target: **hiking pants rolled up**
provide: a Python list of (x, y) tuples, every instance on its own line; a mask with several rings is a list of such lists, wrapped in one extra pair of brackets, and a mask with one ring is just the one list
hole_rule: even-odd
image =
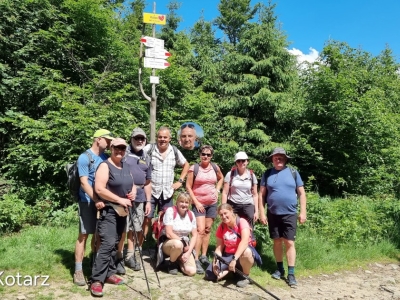
[(227, 200), (227, 203), (231, 205), (234, 213), (240, 217), (246, 219), (252, 228), (254, 227), (254, 220), (255, 208), (254, 204), (238, 204), (230, 200)]
[(119, 241), (126, 225), (126, 217), (120, 217), (111, 206), (107, 206), (100, 211), (100, 219), (98, 225), (98, 232), (101, 243), (93, 267), (91, 280), (92, 282), (99, 281), (104, 283), (107, 278), (116, 273), (116, 269), (115, 260)]

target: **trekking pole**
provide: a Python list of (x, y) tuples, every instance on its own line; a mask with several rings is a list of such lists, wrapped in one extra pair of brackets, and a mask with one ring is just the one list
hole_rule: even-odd
[[(157, 279), (159, 288), (161, 288), (160, 280), (156, 269), (155, 267), (156, 263), (153, 258), (150, 252), (148, 253), (150, 254), (149, 256), (151, 261), (153, 265), (153, 269)], [(136, 230), (135, 233), (135, 238), (137, 242), (136, 243), (138, 246), (139, 251), (142, 263), (143, 266), (142, 251), (141, 247), (139, 247), (139, 242), (138, 240)], [(136, 206), (132, 203), (133, 204), (132, 206), (137, 219), (139, 224), (141, 223), (137, 212)], [(143, 241), (146, 241), (146, 236), (145, 238), (144, 232), (142, 226), (141, 227), (141, 233), (143, 237)], [(134, 230), (133, 220), (131, 220), (133, 229)]]
[[(275, 299), (280, 300), (280, 298), (279, 298), (264, 288), (262, 286), (245, 274), (240, 270), (235, 267), (235, 272), (242, 276), (246, 279), (248, 280), (264, 291)], [(224, 264), (229, 265), (229, 263), (222, 257), (216, 253), (215, 252), (213, 253), (215, 258)]]

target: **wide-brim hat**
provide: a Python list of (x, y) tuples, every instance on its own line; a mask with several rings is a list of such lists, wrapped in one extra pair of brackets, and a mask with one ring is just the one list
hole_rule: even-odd
[(272, 162), (272, 157), (277, 154), (281, 154), (285, 155), (285, 156), (287, 160), (287, 162), (293, 158), (287, 155), (285, 149), (281, 147), (277, 147), (277, 149), (276, 147), (270, 155), (269, 155), (267, 159)]

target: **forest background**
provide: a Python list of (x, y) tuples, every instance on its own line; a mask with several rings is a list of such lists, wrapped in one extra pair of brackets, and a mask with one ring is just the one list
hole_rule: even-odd
[[(172, 53), (169, 68), (158, 72), (160, 83), (157, 87), (157, 126), (167, 125), (175, 132), (184, 121), (192, 121), (201, 125), (205, 133), (204, 144), (211, 144), (215, 150), (214, 161), (220, 165), (224, 173), (230, 171), (236, 151), (246, 151), (250, 158), (250, 166), (259, 178), (268, 166), (267, 156), (275, 146), (283, 146), (294, 159), (292, 163), (302, 175), (309, 197), (309, 230), (324, 234), (340, 245), (350, 239), (358, 243), (390, 240), (396, 247), (400, 246), (399, 228), (400, 122), (400, 87), (399, 66), (388, 45), (377, 57), (341, 41), (328, 40), (317, 61), (311, 64), (297, 65), (296, 58), (287, 52), (288, 42), (285, 33), (279, 29), (273, 3), (251, 5), (249, 0), (220, 0), (220, 15), (211, 23), (200, 17), (189, 31), (177, 31), (180, 18), (176, 13), (180, 3), (171, 0), (166, 24), (157, 33), (157, 37), (165, 40), (165, 48)], [(51, 224), (55, 226), (76, 225), (76, 205), (71, 205), (66, 187), (65, 163), (74, 161), (91, 143), (91, 136), (97, 128), (107, 128), (117, 136), (128, 138), (132, 129), (138, 125), (149, 133), (149, 102), (140, 94), (138, 79), (140, 36), (152, 34), (148, 25), (143, 32), (142, 14), (146, 1), (134, 0), (125, 8), (120, 0), (0, 0), (0, 169), (0, 230), (2, 234), (18, 231), (28, 225)], [(150, 69), (143, 69), (144, 89), (150, 92)], [(184, 152), (192, 163), (198, 158), (195, 152)], [(223, 38), (216, 38), (216, 29), (223, 31)]]

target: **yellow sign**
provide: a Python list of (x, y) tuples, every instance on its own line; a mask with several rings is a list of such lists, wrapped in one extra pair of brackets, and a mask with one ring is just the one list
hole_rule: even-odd
[(166, 15), (157, 14), (147, 13), (143, 13), (143, 23), (148, 23), (152, 24), (165, 25), (166, 23)]

